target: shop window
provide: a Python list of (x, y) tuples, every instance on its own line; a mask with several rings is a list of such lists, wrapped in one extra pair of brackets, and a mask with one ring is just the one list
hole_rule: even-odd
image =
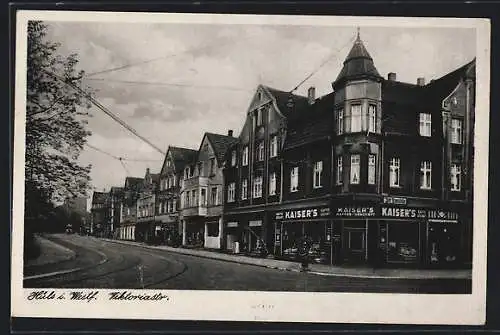
[(242, 166), (247, 166), (248, 164), (248, 146), (246, 146), (243, 148), (242, 155)]
[(339, 135), (344, 133), (344, 111), (343, 109), (339, 109), (336, 114), (337, 116), (336, 120), (337, 122), (336, 126), (337, 134)]
[(278, 152), (278, 139), (276, 135), (274, 135), (271, 137), (270, 144), (270, 157), (276, 157)]
[(456, 144), (461, 144), (462, 142), (462, 120), (454, 118), (451, 121), (451, 143)]
[(314, 166), (313, 175), (313, 187), (316, 188), (321, 188), (322, 186), (322, 180), (321, 180), (323, 169), (323, 162), (321, 161), (317, 161), (319, 162), (315, 162)]
[(355, 104), (351, 105), (351, 127), (350, 132), (360, 132), (362, 129), (362, 108), (361, 104)]
[(419, 132), (420, 136), (423, 136), (430, 137), (431, 135), (432, 124), (431, 119), (431, 114), (429, 113), (420, 113), (419, 116)]
[(231, 153), (231, 166), (234, 166), (232, 167), (236, 166), (236, 160), (237, 154), (236, 150), (233, 150)]
[(389, 167), (389, 181), (390, 187), (400, 187), (400, 159), (398, 158), (393, 158), (390, 160)]
[(227, 202), (234, 202), (235, 200), (235, 183), (233, 182), (228, 185), (227, 198), (228, 199)]
[(360, 155), (358, 154), (354, 154), (356, 155), (351, 155), (350, 177), (350, 183), (353, 184), (359, 184), (360, 168)]
[(432, 163), (429, 161), (423, 161), (421, 162), (420, 173), (420, 188), (423, 189), (431, 189), (432, 187), (431, 178), (432, 180)]
[(343, 160), (342, 156), (338, 156), (340, 157), (337, 157), (336, 178), (336, 181), (338, 185), (340, 185), (342, 184), (343, 174)]
[(431, 264), (439, 264), (455, 262), (458, 258), (459, 246), (458, 242), (460, 239), (460, 231), (458, 227), (455, 223), (448, 224), (440, 223), (430, 223), (429, 225), (428, 240), (429, 260)]
[(276, 173), (274, 172), (272, 172), (269, 177), (269, 195), (275, 195), (276, 193)]
[(255, 176), (253, 180), (253, 198), (258, 198), (262, 197), (262, 176)]
[(207, 230), (207, 235), (210, 237), (218, 237), (219, 235), (219, 223), (217, 222), (210, 222), (206, 224)]
[(293, 167), (290, 172), (290, 190), (291, 192), (295, 192), (298, 191), (298, 180), (299, 168), (297, 167)]
[(375, 184), (376, 176), (376, 156), (372, 154), (371, 153), (368, 157), (368, 184), (374, 185)]
[(370, 104), (368, 108), (368, 131), (374, 133), (376, 132), (376, 116), (377, 106), (373, 104)]
[(387, 258), (388, 262), (399, 263), (411, 263), (419, 261), (419, 248), (420, 244), (419, 227), (418, 223), (395, 222), (395, 223), (388, 224), (387, 236), (388, 234), (388, 243), (387, 247), (388, 249)]
[(454, 191), (460, 191), (461, 187), (461, 169), (460, 165), (456, 164), (451, 164), (451, 190)]
[(243, 200), (247, 199), (248, 193), (248, 181), (249, 180), (245, 179), (242, 181), (241, 192), (241, 199)]

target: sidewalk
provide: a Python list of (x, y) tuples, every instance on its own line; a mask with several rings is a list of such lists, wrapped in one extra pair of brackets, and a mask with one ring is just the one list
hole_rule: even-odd
[(35, 239), (40, 248), (40, 255), (35, 259), (29, 260), (24, 264), (24, 268), (36, 267), (48, 265), (57, 263), (65, 261), (72, 259), (77, 255), (71, 250), (47, 239), (43, 237), (37, 235)]
[[(334, 266), (315, 264), (310, 264), (310, 269), (309, 273), (326, 276), (365, 278), (407, 279), (471, 279), (472, 275), (471, 270), (437, 270), (415, 269), (377, 269), (365, 267), (348, 267)], [(153, 246), (138, 242), (104, 239), (110, 242), (126, 244), (139, 246), (147, 248), (163, 250), (181, 254), (213, 259), (243, 264), (247, 264), (288, 271), (300, 272), (301, 264), (296, 262), (263, 258), (255, 258), (242, 255), (228, 254), (217, 252), (204, 250), (177, 248), (166, 246)]]

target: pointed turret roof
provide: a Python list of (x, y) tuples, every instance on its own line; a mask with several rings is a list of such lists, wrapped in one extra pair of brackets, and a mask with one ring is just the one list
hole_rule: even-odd
[(354, 43), (343, 64), (343, 67), (334, 83), (331, 85), (335, 86), (348, 80), (363, 78), (373, 78), (382, 79), (374, 64), (373, 60), (360, 37), (359, 28), (358, 30), (357, 37)]

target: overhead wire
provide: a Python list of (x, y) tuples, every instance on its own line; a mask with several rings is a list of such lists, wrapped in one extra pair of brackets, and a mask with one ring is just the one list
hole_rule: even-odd
[(73, 88), (76, 90), (93, 104), (107, 115), (109, 116), (123, 127), (147, 144), (163, 155), (165, 155), (165, 152), (139, 133), (133, 128), (103, 105), (90, 94), (81, 88), (76, 85), (69, 79), (64, 78), (52, 72), (45, 69), (40, 69), (43, 71)]
[(295, 91), (314, 75), (324, 66), (332, 59), (342, 50), (355, 40), (355, 38), (351, 38), (340, 48), (335, 50), (315, 69), (309, 74), (293, 88), (290, 92), (291, 93), (295, 92)]

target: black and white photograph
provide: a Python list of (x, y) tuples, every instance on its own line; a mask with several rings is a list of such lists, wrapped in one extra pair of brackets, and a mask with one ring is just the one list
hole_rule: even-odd
[[(483, 190), (488, 174), (489, 23), (479, 19), (273, 16), (247, 15), (114, 13), (26, 11), (17, 24), (13, 234), (13, 302), (19, 314), (68, 316), (69, 305), (94, 317), (109, 315), (137, 318), (343, 322), (481, 323), (485, 314), (487, 195)], [(289, 304), (301, 304), (298, 311), (287, 313)], [(407, 305), (412, 300), (415, 309), (409, 312)]]

